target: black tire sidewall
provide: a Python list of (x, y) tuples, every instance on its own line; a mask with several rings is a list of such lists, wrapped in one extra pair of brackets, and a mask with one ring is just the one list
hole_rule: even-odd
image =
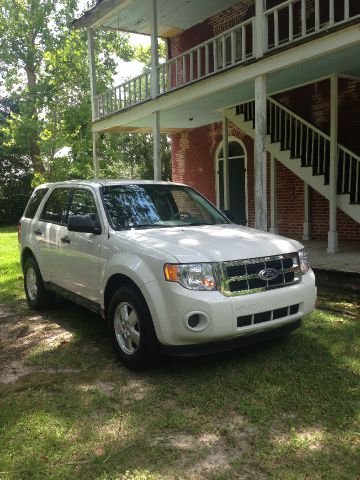
[[(30, 308), (39, 310), (43, 308), (48, 304), (49, 298), (48, 292), (46, 290), (44, 284), (38, 265), (36, 261), (32, 256), (26, 260), (24, 267), (24, 288), (27, 301)], [(36, 276), (37, 290), (37, 295), (35, 299), (31, 299), (29, 296), (27, 286), (27, 272), (30, 267), (34, 270)]]
[[(159, 346), (150, 313), (146, 303), (141, 294), (128, 287), (124, 286), (118, 288), (111, 299), (107, 317), (109, 333), (113, 347), (117, 355), (124, 364), (130, 369), (141, 370), (153, 365), (158, 358), (159, 354)], [(132, 354), (127, 354), (121, 348), (116, 338), (114, 323), (114, 316), (117, 306), (123, 302), (128, 303), (137, 313), (139, 324), (140, 339), (138, 349)]]

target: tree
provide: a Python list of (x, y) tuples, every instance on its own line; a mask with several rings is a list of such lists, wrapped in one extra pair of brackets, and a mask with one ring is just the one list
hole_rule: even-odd
[[(12, 148), (7, 147), (3, 142), (3, 136), (0, 132), (0, 176), (1, 180), (0, 191), (0, 224), (11, 224), (17, 221), (20, 217), (28, 199), (31, 189), (31, 178), (32, 176), (30, 171), (31, 165), (30, 159), (26, 151), (22, 149), (21, 145), (17, 145)], [(0, 126), (5, 124), (11, 112), (18, 112), (18, 103), (10, 98), (4, 98), (0, 100)]]
[[(86, 35), (85, 31), (73, 31), (69, 25), (75, 14), (77, 0), (2, 0), (0, 11), (0, 69), (4, 86), (8, 92), (17, 93), (19, 98), (19, 111), (11, 113), (6, 125), (3, 129), (6, 143), (11, 147), (20, 144), (28, 147), (33, 171), (38, 174), (44, 175), (46, 168), (54, 157), (56, 150), (71, 140), (74, 155), (78, 145), (82, 154), (87, 128), (90, 122), (90, 103), (88, 79)], [(99, 87), (109, 84), (116, 67), (115, 55), (126, 60), (133, 54), (126, 35), (119, 35), (113, 32), (99, 32), (97, 40), (98, 51), (103, 55), (98, 59)]]
[[(152, 135), (136, 133), (134, 134), (130, 133), (128, 134), (111, 134), (103, 135), (100, 155), (104, 160), (100, 162), (101, 170), (101, 176), (105, 178), (130, 178), (153, 179), (153, 142)], [(171, 180), (171, 148), (169, 138), (165, 135), (161, 135), (161, 139), (162, 177), (163, 180)]]

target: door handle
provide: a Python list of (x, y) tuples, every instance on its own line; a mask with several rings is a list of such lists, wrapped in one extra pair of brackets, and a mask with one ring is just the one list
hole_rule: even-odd
[(65, 236), (61, 238), (60, 237), (61, 242), (69, 244), (70, 243), (70, 239), (67, 235)]
[(37, 236), (41, 236), (42, 235), (42, 231), (39, 229), (38, 229), (34, 231), (34, 234)]

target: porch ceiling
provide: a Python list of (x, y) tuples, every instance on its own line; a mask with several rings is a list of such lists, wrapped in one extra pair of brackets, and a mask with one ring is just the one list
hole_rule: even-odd
[[(170, 133), (180, 129), (194, 128), (216, 122), (221, 121), (223, 110), (254, 98), (254, 80), (242, 81), (242, 73), (246, 66), (234, 70), (239, 77), (238, 83), (229, 88), (221, 88), (221, 78), (230, 73), (219, 75), (203, 82), (204, 86), (210, 82), (218, 80), (219, 84), (218, 88), (214, 88), (214, 92), (195, 99), (189, 94), (187, 102), (186, 92), (190, 92), (194, 86), (189, 86), (159, 98), (156, 102), (165, 102), (164, 106), (160, 105), (161, 114), (160, 119), (161, 129)], [(351, 47), (333, 52), (322, 57), (299, 63), (290, 67), (275, 71), (267, 75), (267, 82), (268, 94), (271, 95), (283, 90), (292, 89), (303, 84), (336, 74), (345, 75), (360, 76), (360, 43)], [(152, 124), (151, 105), (155, 102), (148, 102), (142, 106), (135, 107), (127, 112), (121, 113), (95, 123), (94, 130), (103, 131), (116, 131), (112, 128), (117, 126), (117, 131), (135, 131), (139, 129), (150, 131)], [(165, 103), (173, 97), (172, 108), (166, 108)]]
[[(73, 22), (74, 26), (78, 28), (83, 27), (107, 27), (119, 30), (133, 32), (143, 34), (150, 34), (151, 30), (150, 2), (142, 0), (102, 0), (81, 17)], [(237, 3), (238, 0), (199, 0), (158, 0), (158, 28), (159, 36), (164, 37), (170, 37), (176, 34)]]

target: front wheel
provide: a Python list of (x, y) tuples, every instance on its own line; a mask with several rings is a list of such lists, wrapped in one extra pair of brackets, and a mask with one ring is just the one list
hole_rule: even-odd
[(47, 306), (51, 301), (53, 299), (54, 295), (45, 288), (44, 284), (38, 265), (36, 261), (32, 256), (25, 262), (24, 271), (24, 287), (27, 301), (30, 308), (40, 310)]
[(159, 342), (158, 342), (149, 310), (142, 296), (137, 292), (127, 287), (120, 287), (114, 294), (110, 303), (108, 314), (108, 321), (109, 333), (116, 353), (120, 359), (128, 368), (135, 369), (143, 369), (152, 365), (158, 360), (160, 352)]

